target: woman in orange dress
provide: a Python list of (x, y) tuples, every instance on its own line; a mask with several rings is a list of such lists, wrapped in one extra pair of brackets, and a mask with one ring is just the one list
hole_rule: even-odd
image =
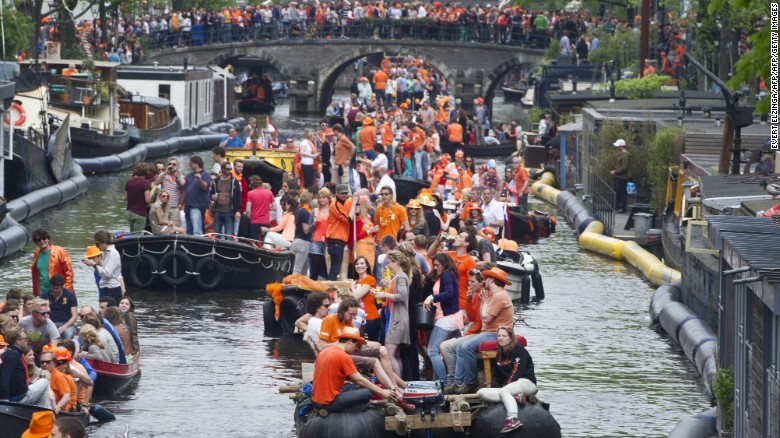
[(356, 201), (352, 203), (352, 211), (350, 216), (355, 218), (355, 226), (356, 258), (361, 257), (365, 257), (371, 267), (375, 265), (375, 236), (378, 231), (379, 227), (374, 224), (369, 213), (370, 200), (368, 196), (362, 195)]

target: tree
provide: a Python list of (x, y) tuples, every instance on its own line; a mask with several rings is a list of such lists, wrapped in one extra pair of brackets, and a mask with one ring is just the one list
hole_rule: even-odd
[(15, 60), (15, 55), (22, 50), (26, 49), (30, 46), (29, 41), (29, 36), (33, 30), (32, 24), (25, 14), (17, 12), (11, 5), (4, 3), (3, 14), (3, 18), (5, 29), (5, 60)]

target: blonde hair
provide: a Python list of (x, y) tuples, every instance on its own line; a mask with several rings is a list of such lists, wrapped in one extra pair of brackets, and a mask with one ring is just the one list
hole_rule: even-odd
[(84, 324), (81, 329), (79, 336), (84, 342), (87, 346), (96, 345), (103, 350), (105, 347), (103, 343), (100, 340), (97, 330), (93, 325), (89, 324)]

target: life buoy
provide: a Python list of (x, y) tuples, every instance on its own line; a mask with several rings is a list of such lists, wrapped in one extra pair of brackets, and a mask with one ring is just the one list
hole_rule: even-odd
[(154, 282), (157, 272), (156, 268), (158, 264), (156, 258), (148, 254), (142, 254), (138, 257), (134, 258), (127, 273), (129, 282), (135, 287), (143, 289), (148, 288)]
[(265, 334), (267, 336), (273, 334), (278, 334), (280, 327), (278, 322), (275, 317), (275, 305), (274, 301), (269, 299), (263, 303), (263, 315)]
[[(11, 108), (19, 113), (19, 118), (14, 122), (14, 126), (20, 126), (25, 123), (26, 119), (26, 112), (22, 106), (18, 101), (14, 101)], [(3, 118), (6, 125), (10, 125), (10, 120), (7, 114)]]
[(224, 276), (224, 269), (221, 263), (217, 260), (213, 258), (202, 258), (196, 262), (194, 268), (195, 276), (195, 280), (198, 285), (204, 289), (214, 289), (220, 285)]
[(171, 285), (180, 285), (186, 282), (190, 277), (193, 270), (193, 263), (189, 256), (183, 252), (180, 251), (176, 252), (169, 252), (163, 255), (159, 262), (157, 271), (165, 282)]

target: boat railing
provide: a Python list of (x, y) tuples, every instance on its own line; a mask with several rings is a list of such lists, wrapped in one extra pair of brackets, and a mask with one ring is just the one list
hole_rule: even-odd
[(82, 106), (108, 104), (109, 102), (102, 102), (101, 95), (104, 87), (108, 87), (106, 83), (85, 78), (75, 77), (70, 76), (52, 75), (49, 79), (49, 98), (51, 103), (55, 104), (82, 105)]

